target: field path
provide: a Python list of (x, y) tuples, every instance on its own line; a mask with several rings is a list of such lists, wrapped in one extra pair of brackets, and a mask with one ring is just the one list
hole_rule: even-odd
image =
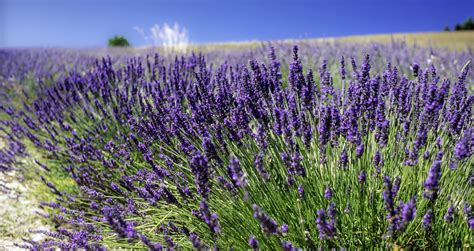
[(34, 200), (32, 194), (29, 193), (29, 188), (22, 183), (27, 182), (22, 180), (16, 171), (10, 171), (4, 173), (0, 172), (0, 251), (7, 250), (23, 250), (13, 245), (16, 243), (22, 243), (21, 237), (26, 237), (36, 241), (40, 240), (44, 237), (40, 234), (29, 234), (27, 230), (32, 229), (36, 230), (41, 229), (46, 230), (46, 228), (41, 221), (41, 217), (34, 212), (41, 210), (38, 207), (38, 201)]

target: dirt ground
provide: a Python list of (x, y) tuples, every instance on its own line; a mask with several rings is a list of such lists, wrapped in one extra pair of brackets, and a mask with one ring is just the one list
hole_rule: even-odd
[(38, 207), (38, 203), (28, 191), (27, 185), (23, 184), (24, 183), (15, 171), (10, 171), (4, 173), (0, 172), (0, 251), (7, 250), (23, 250), (13, 245), (16, 243), (22, 243), (22, 237), (31, 239), (36, 241), (40, 240), (44, 237), (39, 234), (32, 234), (28, 233), (28, 229), (48, 229), (41, 223), (41, 217), (34, 212), (41, 210)]

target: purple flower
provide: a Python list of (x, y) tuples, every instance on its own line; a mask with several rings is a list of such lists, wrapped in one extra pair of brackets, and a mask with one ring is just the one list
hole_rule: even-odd
[(357, 157), (361, 157), (363, 155), (364, 149), (364, 144), (360, 143), (361, 144), (357, 145), (356, 150), (356, 155)]
[(444, 155), (444, 152), (440, 150), (440, 151), (437, 152), (436, 159), (437, 160), (441, 161)]
[(197, 249), (201, 249), (206, 247), (207, 246), (202, 243), (201, 243), (200, 239), (195, 233), (191, 233), (189, 236), (189, 239), (193, 245), (193, 247)]
[(361, 170), (358, 177), (358, 181), (361, 183), (364, 183), (366, 180), (366, 172), (363, 170)]
[(341, 56), (340, 63), (340, 71), (341, 79), (345, 80), (344, 79), (346, 78), (346, 74), (345, 65), (344, 56)]
[(211, 213), (211, 212), (207, 203), (204, 199), (200, 203), (199, 211), (193, 210), (192, 213), (193, 215), (202, 220), (207, 224), (213, 234), (219, 233), (220, 231), (220, 226), (218, 220), (218, 215), (215, 213)]
[(251, 235), (249, 238), (248, 243), (250, 247), (254, 250), (258, 250), (259, 248), (259, 243), (257, 239), (256, 240), (255, 236)]
[(267, 149), (268, 145), (267, 140), (267, 135), (265, 129), (263, 125), (259, 124), (257, 127), (257, 131), (253, 136), (255, 139), (259, 147), (263, 150)]
[(466, 202), (464, 205), (464, 211), (467, 222), (470, 229), (473, 230), (474, 228), (474, 216), (472, 211), (472, 207)]
[(222, 176), (218, 176), (217, 179), (218, 183), (224, 188), (228, 191), (233, 192), (234, 192), (235, 187), (233, 183), (229, 181), (225, 178)]
[(126, 224), (127, 226), (125, 231), (125, 235), (128, 239), (132, 239), (137, 235), (133, 227), (134, 227), (134, 222), (127, 222)]
[(311, 69), (309, 69), (308, 73), (307, 73), (305, 86), (303, 87), (302, 94), (303, 106), (306, 110), (311, 111), (313, 107), (316, 92), (316, 88), (313, 77), (313, 73)]
[(271, 178), (270, 177), (268, 173), (264, 167), (263, 162), (264, 154), (260, 153), (256, 155), (254, 159), (254, 164), (257, 170), (261, 176), (265, 181), (267, 181)]
[(263, 210), (255, 204), (253, 206), (254, 215), (253, 213), (254, 218), (258, 220), (260, 223), (260, 225), (264, 232), (269, 235), (277, 234), (278, 232), (278, 223), (263, 212)]
[(474, 128), (469, 128), (471, 129), (466, 130), (463, 137), (461, 139), (455, 146), (454, 151), (454, 156), (455, 156), (457, 160), (461, 161), (465, 159), (470, 157), (473, 154), (474, 150)]
[(324, 197), (327, 199), (331, 199), (333, 195), (332, 193), (332, 189), (328, 186), (327, 188), (326, 186)]
[(426, 126), (422, 124), (420, 128), (417, 133), (414, 143), (413, 150), (414, 152), (418, 152), (419, 149), (426, 144), (428, 131), (427, 132)]
[(394, 232), (401, 228), (401, 221), (398, 215), (398, 208), (396, 208), (394, 204), (394, 200), (396, 196), (399, 189), (400, 183), (400, 179), (398, 176), (392, 184), (392, 182), (389, 176), (384, 176), (384, 190), (382, 196), (384, 200), (384, 205), (387, 212), (387, 216), (386, 217), (389, 224), (387, 236), (392, 236)]
[(404, 223), (405, 224), (406, 224), (414, 219), (416, 214), (416, 198), (412, 198), (408, 203), (404, 204), (403, 208), (402, 209), (402, 219)]
[(413, 66), (412, 64), (411, 68), (413, 72), (413, 76), (415, 77), (418, 77), (420, 68), (418, 64), (417, 63), (413, 63)]
[(285, 251), (297, 251), (301, 249), (294, 247), (292, 243), (288, 241), (282, 240), (281, 243), (282, 249)]
[(388, 141), (388, 131), (390, 124), (389, 120), (386, 119), (385, 112), (385, 102), (381, 97), (379, 100), (378, 98), (378, 102), (375, 113), (376, 124), (375, 122), (376, 127), (376, 131), (375, 138), (377, 142), (380, 146), (385, 146)]
[(334, 223), (329, 222), (326, 215), (326, 211), (324, 209), (321, 209), (317, 210), (317, 217), (316, 222), (319, 234), (319, 239), (323, 240), (326, 239), (330, 239), (334, 237), (336, 233), (336, 229), (334, 225)]
[[(349, 108), (344, 112), (344, 116), (343, 121), (341, 125), (341, 129), (349, 142), (351, 142), (355, 144), (359, 137), (358, 120), (358, 109), (356, 104), (350, 104)], [(363, 146), (359, 150), (360, 154), (364, 153), (363, 152)]]
[(290, 69), (288, 79), (289, 84), (293, 91), (294, 91), (300, 95), (303, 87), (305, 85), (305, 81), (303, 73), (303, 68), (300, 61), (298, 57), (298, 47), (294, 45), (293, 50), (293, 60), (290, 65)]
[(422, 225), (425, 230), (431, 230), (432, 223), (433, 219), (433, 213), (431, 209), (428, 209), (428, 210), (424, 216), (423, 215), (422, 221)]
[(382, 166), (383, 162), (380, 151), (378, 150), (377, 150), (374, 155), (373, 157), (373, 161), (374, 165), (376, 168), (380, 168)]
[(291, 157), (290, 165), (291, 173), (295, 173), (302, 177), (304, 177), (306, 176), (306, 172), (304, 168), (301, 164), (301, 162), (303, 159), (303, 158), (299, 153), (299, 149), (297, 146), (292, 156)]
[(389, 213), (391, 215), (395, 213), (393, 213), (394, 207), (394, 194), (392, 193), (393, 187), (392, 182), (389, 176), (384, 176), (383, 182), (384, 184), (384, 190), (382, 195), (384, 200), (384, 204), (386, 209)]
[(319, 143), (321, 148), (324, 149), (324, 147), (327, 143), (328, 142), (330, 137), (331, 123), (331, 112), (329, 107), (325, 106), (324, 106), (319, 109), (321, 109), (320, 114), (320, 120), (318, 128), (319, 136)]
[(444, 214), (444, 219), (447, 224), (451, 224), (453, 222), (454, 218), (454, 208), (452, 204), (448, 209), (445, 215)]
[(303, 185), (299, 185), (298, 187), (298, 191), (300, 198), (304, 199), (305, 197), (305, 193)]
[(331, 221), (335, 221), (337, 215), (337, 211), (336, 204), (333, 202), (331, 202), (327, 209), (328, 216)]
[(233, 184), (237, 187), (244, 187), (246, 184), (245, 174), (244, 173), (240, 166), (240, 163), (238, 159), (236, 158), (232, 158), (231, 161), (230, 165), (228, 167), (228, 173), (232, 180)]
[(347, 165), (349, 161), (348, 158), (347, 151), (343, 150), (341, 153), (340, 158), (340, 163), (343, 168), (345, 168)]
[(205, 132), (203, 136), (202, 137), (202, 146), (206, 154), (207, 158), (212, 159), (217, 159), (218, 157), (216, 148), (212, 141), (212, 140), (208, 132)]
[(428, 174), (428, 176), (426, 180), (423, 185), (425, 189), (423, 196), (433, 202), (436, 200), (438, 194), (439, 186), (439, 181), (441, 177), (441, 161), (437, 160), (435, 160)]
[(199, 152), (193, 156), (190, 162), (191, 170), (193, 173), (195, 177), (195, 183), (199, 194), (200, 194), (205, 198), (207, 198), (208, 192), (209, 194), (211, 187), (210, 178), (210, 170), (208, 166), (208, 162), (207, 158), (200, 153)]

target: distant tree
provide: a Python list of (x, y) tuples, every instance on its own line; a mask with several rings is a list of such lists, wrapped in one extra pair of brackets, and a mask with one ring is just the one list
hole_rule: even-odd
[(457, 31), (470, 30), (474, 30), (474, 20), (471, 16), (470, 18), (466, 19), (467, 20), (463, 22), (465, 23), (459, 24), (459, 23), (455, 25), (454, 30)]
[(474, 21), (472, 17), (469, 18), (464, 22), (462, 26), (463, 30), (474, 30)]
[(130, 45), (127, 39), (122, 36), (114, 36), (108, 40), (108, 46), (111, 47), (126, 47), (130, 46)]
[(446, 27), (442, 30), (446, 31), (450, 31), (450, 27), (448, 26), (444, 26)]
[(456, 31), (458, 31), (462, 30), (462, 26), (460, 24), (456, 24), (454, 30)]

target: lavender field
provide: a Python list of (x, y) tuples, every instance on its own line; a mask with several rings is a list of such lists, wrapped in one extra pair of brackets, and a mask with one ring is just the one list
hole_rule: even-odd
[(34, 215), (42, 219), (42, 226), (27, 226), (15, 241), (15, 248), (36, 250), (73, 249), (98, 250), (253, 250), (332, 250), (377, 249), (470, 250), (474, 245), (473, 231), (474, 227), (474, 133), (472, 108), (474, 100), (473, 46), (454, 49), (409, 43), (403, 40), (394, 40), (389, 43), (345, 41), (264, 42), (238, 46), (202, 46), (179, 52), (148, 48), (142, 49), (0, 49), (0, 173), (15, 173), (38, 202)]

